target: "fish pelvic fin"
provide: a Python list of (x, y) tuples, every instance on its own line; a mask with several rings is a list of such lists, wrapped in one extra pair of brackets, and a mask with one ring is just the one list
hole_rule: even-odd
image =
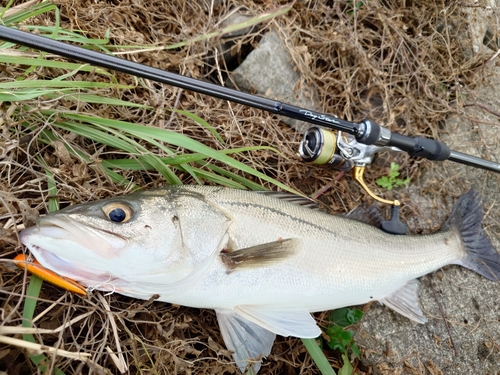
[(315, 338), (321, 335), (321, 331), (317, 325), (315, 320), (307, 310), (295, 309), (284, 309), (274, 306), (242, 305), (244, 306), (237, 306), (233, 309), (216, 309), (219, 324), (226, 347), (233, 352), (233, 357), (240, 370), (244, 373), (251, 367), (256, 374), (261, 366), (261, 360), (270, 353), (276, 334), (284, 336), (291, 336), (305, 338)]
[(482, 222), (484, 216), (481, 197), (476, 190), (472, 189), (460, 197), (456, 203), (448, 220), (443, 227), (444, 230), (452, 229), (459, 233), (466, 252), (465, 256), (454, 263), (467, 268), (491, 280), (500, 281), (500, 256), (484, 233), (482, 227)]
[(418, 299), (418, 291), (419, 281), (414, 279), (409, 281), (402, 287), (398, 289), (379, 301), (382, 304), (418, 323), (426, 323), (427, 321), (420, 307)]
[(286, 337), (291, 336), (303, 338), (315, 338), (321, 335), (321, 331), (317, 325), (315, 320), (307, 310), (303, 309), (297, 309), (293, 308), (285, 309), (278, 307), (250, 305), (235, 306), (235, 311), (240, 316), (276, 334)]
[(258, 372), (261, 366), (261, 362), (263, 358), (270, 354), (272, 346), (274, 342), (276, 334), (250, 321), (239, 315), (234, 310), (215, 310), (216, 312), (223, 339), (226, 345), (227, 349), (233, 352), (233, 357), (238, 367), (243, 374), (251, 368), (253, 369), (254, 373)]

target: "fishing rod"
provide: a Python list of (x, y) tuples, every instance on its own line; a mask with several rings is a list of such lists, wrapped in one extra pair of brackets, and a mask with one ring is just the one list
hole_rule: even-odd
[(352, 170), (355, 180), (375, 199), (383, 203), (391, 204), (393, 208), (391, 219), (384, 230), (400, 235), (404, 228), (398, 218), (400, 202), (396, 200), (392, 201), (380, 198), (371, 191), (363, 180), (363, 174), (366, 166), (373, 160), (374, 154), (387, 148), (394, 150), (407, 152), (410, 156), (423, 158), (434, 161), (448, 160), (475, 167), (500, 173), (500, 164), (470, 155), (451, 150), (445, 143), (436, 140), (420, 137), (413, 137), (395, 133), (371, 120), (364, 120), (360, 122), (352, 122), (341, 119), (333, 115), (329, 115), (259, 96), (173, 73), (113, 56), (89, 50), (6, 26), (0, 24), (0, 39), (10, 42), (61, 56), (73, 60), (121, 72), (248, 106), (322, 127), (313, 127), (306, 131), (300, 144), (299, 153), (304, 161), (317, 164), (324, 164), (340, 170)]

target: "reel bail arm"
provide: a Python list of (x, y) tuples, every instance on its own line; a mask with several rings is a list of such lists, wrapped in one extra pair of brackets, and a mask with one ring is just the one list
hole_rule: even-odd
[(360, 184), (367, 193), (374, 199), (382, 203), (391, 205), (391, 212), (390, 219), (382, 222), (380, 228), (384, 231), (391, 234), (403, 235), (407, 233), (408, 229), (407, 225), (400, 221), (399, 215), (401, 204), (400, 200), (393, 200), (393, 201), (384, 199), (378, 196), (371, 191), (365, 182), (363, 177), (365, 169), (365, 166), (355, 166), (352, 171), (353, 179)]

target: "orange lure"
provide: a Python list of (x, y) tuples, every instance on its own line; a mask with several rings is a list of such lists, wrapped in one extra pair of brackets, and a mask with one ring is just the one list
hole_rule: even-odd
[(42, 266), (37, 260), (29, 261), (27, 256), (23, 254), (18, 254), (14, 259), (15, 263), (18, 267), (22, 269), (27, 269), (31, 273), (52, 284), (62, 288), (69, 291), (85, 296), (87, 293), (85, 288), (73, 280), (59, 275), (53, 272)]

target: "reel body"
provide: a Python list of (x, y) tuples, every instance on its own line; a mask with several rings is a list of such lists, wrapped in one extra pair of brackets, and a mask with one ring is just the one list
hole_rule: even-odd
[[(372, 198), (382, 203), (391, 205), (391, 216), (389, 220), (382, 222), (381, 229), (392, 234), (406, 234), (408, 229), (406, 225), (399, 220), (399, 213), (401, 204), (398, 200), (390, 201), (382, 198), (373, 193), (364, 180), (364, 173), (366, 166), (372, 163), (376, 153), (385, 149), (385, 147), (374, 145), (368, 145), (358, 142), (354, 136), (347, 134), (317, 127), (311, 127), (304, 134), (299, 146), (299, 154), (304, 161), (310, 163), (318, 165), (325, 165), (333, 169), (341, 171), (352, 171), (352, 176)], [(395, 151), (402, 151), (396, 148), (391, 147)]]

